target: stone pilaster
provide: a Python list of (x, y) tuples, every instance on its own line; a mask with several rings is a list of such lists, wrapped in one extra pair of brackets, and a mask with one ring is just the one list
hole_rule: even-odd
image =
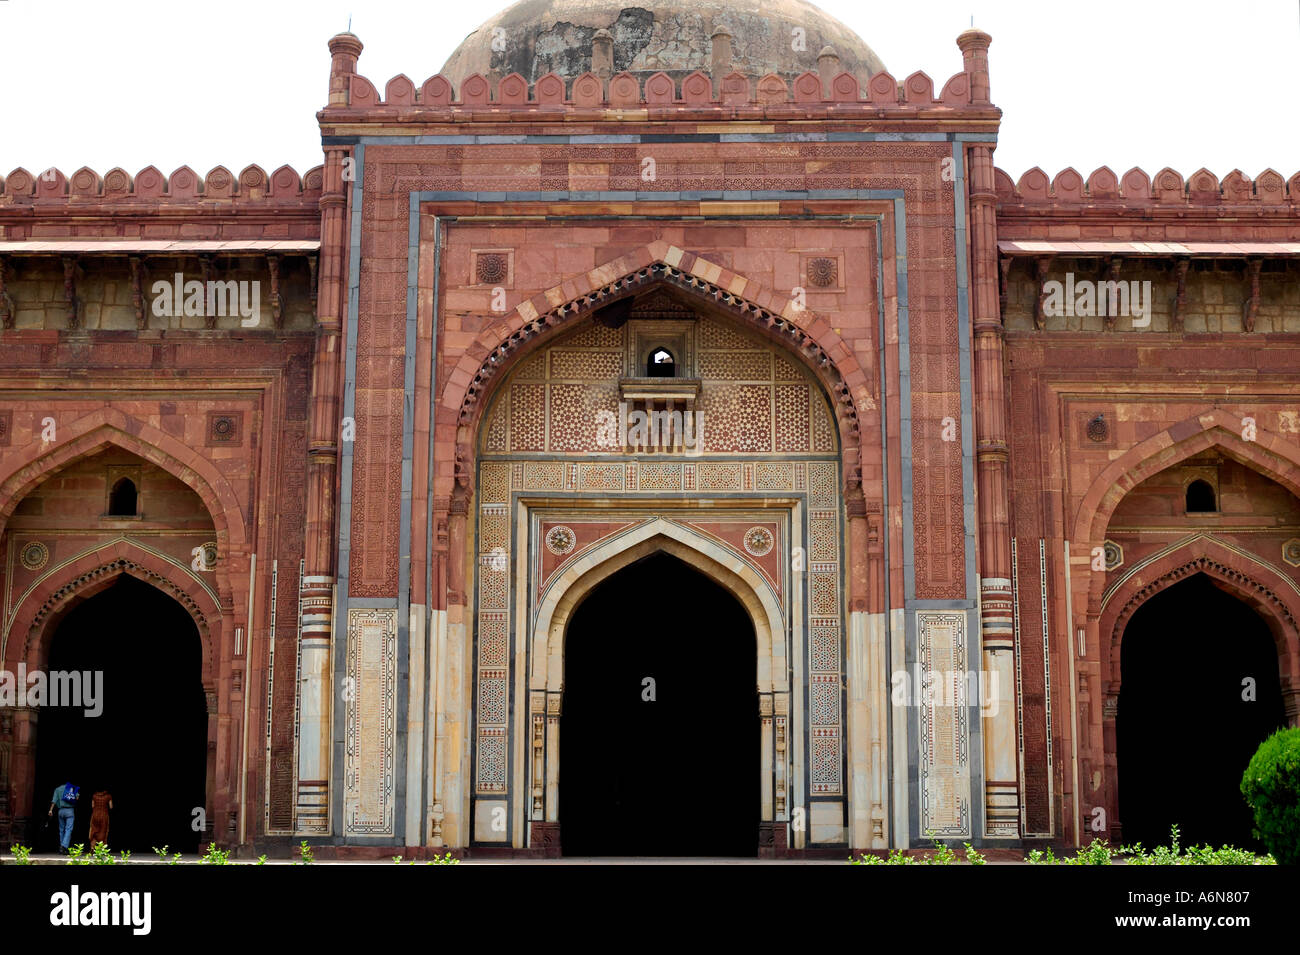
[[(1004, 341), (998, 286), (996, 202), (992, 148), (974, 144), (967, 153), (970, 213), (974, 386), (978, 511), (983, 687), (985, 810), (985, 837), (1018, 837), (1020, 808), (1017, 733), (1014, 692), (1015, 652), (1011, 577), (1008, 471), (1004, 374)], [(973, 103), (989, 103), (987, 51), (991, 37), (978, 31), (968, 31), (957, 38), (971, 79)]]
[[(332, 688), (331, 637), (333, 627), (336, 548), (336, 491), (342, 422), (339, 417), (343, 345), (342, 329), (345, 300), (347, 189), (345, 174), (351, 149), (326, 149), (321, 200), (321, 247), (317, 300), (317, 318), (308, 430), (306, 529), (301, 631), (300, 734), (295, 828), (301, 832), (328, 834)], [(346, 98), (348, 76), (354, 71), (361, 44), (352, 34), (341, 34), (331, 39), (330, 105), (340, 105)]]

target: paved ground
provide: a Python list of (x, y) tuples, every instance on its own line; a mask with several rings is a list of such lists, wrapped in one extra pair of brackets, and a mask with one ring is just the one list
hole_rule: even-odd
[[(847, 859), (821, 859), (765, 860), (741, 858), (683, 857), (567, 857), (553, 860), (539, 859), (467, 859), (462, 864), (472, 865), (591, 866), (610, 866), (646, 865), (665, 866), (698, 865), (763, 865), (834, 866), (846, 864)], [(314, 865), (393, 865), (392, 859), (375, 860), (317, 860)], [(31, 863), (41, 865), (66, 865), (66, 856), (50, 853), (30, 855)], [(155, 856), (132, 854), (131, 864), (163, 865)], [(267, 859), (266, 865), (287, 865), (296, 863), (296, 858)], [(178, 864), (191, 865), (199, 864), (200, 857), (196, 855), (183, 855)], [(987, 865), (1012, 865), (1021, 864), (1019, 860), (989, 859)], [(0, 865), (10, 865), (14, 863), (13, 855), (0, 854)], [(232, 859), (229, 864), (255, 864), (256, 860)], [(417, 860), (416, 865), (425, 864)]]

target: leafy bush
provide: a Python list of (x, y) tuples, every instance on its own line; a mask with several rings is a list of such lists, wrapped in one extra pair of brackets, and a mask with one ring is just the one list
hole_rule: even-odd
[[(448, 851), (444, 856), (433, 855), (431, 859), (425, 862), (425, 865), (453, 865), (460, 864), (460, 860), (456, 858)], [(404, 861), (402, 856), (397, 855), (392, 857), (395, 864), (401, 865)], [(415, 859), (406, 863), (411, 866), (416, 864)]]
[(228, 865), (229, 850), (224, 851), (218, 848), (215, 842), (210, 843), (205, 853), (199, 860), (200, 864), (213, 865)]
[(1092, 843), (1078, 851), (1074, 857), (1061, 860), (1059, 864), (1068, 865), (1111, 865), (1114, 851), (1105, 840), (1094, 838)]
[[(895, 849), (884, 859), (863, 852), (858, 859), (849, 858), (849, 863), (855, 865), (949, 865), (957, 863), (957, 855), (953, 849), (935, 839), (935, 850), (930, 856), (916, 857), (908, 855), (902, 850)], [(986, 865), (985, 858), (968, 843), (964, 843), (966, 860), (970, 865)]]
[(309, 865), (314, 863), (314, 854), (306, 840), (300, 842), (300, 861), (293, 864), (296, 865)]
[(1281, 865), (1300, 865), (1300, 727), (1278, 730), (1261, 744), (1246, 768), (1239, 788), (1254, 815), (1256, 835)]
[(173, 855), (169, 862), (168, 857), (168, 852), (169, 846), (165, 845), (160, 849), (154, 846), (152, 850), (158, 858), (160, 862), (165, 862), (170, 865), (175, 865), (179, 864), (182, 854), (178, 852)]
[(15, 859), (15, 864), (20, 865), (28, 865), (32, 864), (29, 858), (32, 849), (18, 844), (15, 844), (10, 847)]
[(69, 856), (66, 864), (73, 865), (104, 865), (129, 864), (130, 852), (125, 850), (121, 852), (120, 857), (115, 857), (104, 842), (98, 842), (93, 845), (90, 855), (85, 854), (83, 844), (78, 844), (69, 848)]
[(1272, 856), (1259, 856), (1247, 850), (1224, 846), (1216, 850), (1209, 846), (1191, 847), (1184, 852), (1180, 847), (1180, 833), (1177, 825), (1171, 827), (1170, 846), (1159, 846), (1150, 852), (1139, 844), (1115, 849), (1103, 840), (1095, 839), (1090, 845), (1079, 850), (1073, 858), (1056, 859), (1051, 849), (1030, 851), (1024, 862), (1033, 865), (1111, 865), (1118, 861), (1128, 865), (1271, 865), (1276, 863)]

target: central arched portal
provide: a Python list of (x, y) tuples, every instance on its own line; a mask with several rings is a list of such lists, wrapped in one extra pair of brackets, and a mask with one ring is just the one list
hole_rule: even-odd
[(206, 796), (208, 718), (202, 676), (201, 641), (195, 622), (183, 606), (162, 591), (125, 573), (106, 589), (86, 599), (63, 617), (51, 639), (47, 668), (52, 673), (75, 673), (96, 688), (94, 707), (51, 706), (41, 709), (37, 744), (34, 810), (44, 816), (54, 789), (66, 780), (81, 786), (82, 795), (71, 842), (87, 844), (92, 794), (100, 790), (111, 793), (113, 804), (107, 842), (112, 851), (128, 849), (138, 853), (167, 845), (173, 851), (196, 852), (210, 808)]
[(565, 641), (559, 808), (563, 852), (567, 855), (756, 856), (761, 814), (761, 740), (754, 624), (744, 607), (724, 588), (677, 558), (659, 551), (628, 565), (596, 585), (569, 619)]

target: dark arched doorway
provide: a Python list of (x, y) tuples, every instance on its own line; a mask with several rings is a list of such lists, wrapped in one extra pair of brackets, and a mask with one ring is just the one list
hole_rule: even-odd
[[(1116, 726), (1118, 805), (1124, 842), (1151, 846), (1167, 844), (1171, 823), (1179, 826), (1183, 845), (1208, 843), (1253, 847), (1252, 818), (1239, 790), (1242, 773), (1260, 742), (1284, 722), (1276, 648), (1266, 623), (1253, 609), (1219, 588), (1205, 574), (1197, 574), (1157, 594), (1139, 608), (1126, 627), (1121, 646), (1122, 675)], [(1249, 678), (1255, 684), (1253, 701), (1243, 682)]]
[(84, 708), (46, 707), (40, 713), (37, 733), (35, 810), (44, 816), (54, 789), (67, 779), (79, 785), (83, 793), (71, 842), (87, 844), (92, 794), (98, 790), (110, 791), (114, 803), (108, 840), (111, 849), (148, 853), (152, 847), (170, 846), (173, 851), (195, 852), (202, 834), (194, 829), (196, 809), (205, 810), (207, 715), (201, 672), (201, 643), (194, 620), (182, 606), (160, 590), (124, 574), (110, 587), (79, 604), (61, 621), (51, 639), (47, 672), (100, 673), (101, 714), (89, 716)]
[(559, 808), (562, 847), (565, 855), (756, 856), (760, 816), (760, 737), (754, 628), (744, 608), (730, 593), (677, 558), (657, 553), (630, 565), (599, 584), (573, 614), (566, 635), (563, 709), (560, 735)]

